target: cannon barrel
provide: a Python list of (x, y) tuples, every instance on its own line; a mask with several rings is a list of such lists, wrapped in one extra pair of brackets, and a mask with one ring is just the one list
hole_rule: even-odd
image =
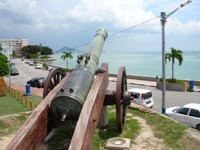
[(86, 98), (93, 82), (98, 65), (99, 60), (103, 46), (104, 43), (107, 37), (107, 32), (103, 29), (98, 29), (94, 37), (89, 46), (84, 54), (78, 55), (76, 67), (73, 69), (65, 83), (60, 90), (53, 99), (50, 105), (50, 110), (53, 118), (57, 120), (63, 121), (68, 120), (78, 120), (80, 113)]

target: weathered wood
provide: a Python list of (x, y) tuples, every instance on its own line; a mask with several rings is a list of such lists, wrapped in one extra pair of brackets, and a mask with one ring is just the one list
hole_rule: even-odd
[(48, 121), (48, 117), (49, 105), (51, 103), (52, 99), (61, 88), (67, 79), (67, 76), (52, 90), (40, 104), (33, 112), (23, 125), (18, 131), (16, 135), (9, 144), (7, 148), (7, 150), (34, 150), (39, 149), (39, 148), (47, 135), (47, 130), (48, 126), (47, 125)]
[(5, 96), (6, 94), (7, 85), (3, 77), (0, 77), (0, 96)]
[(104, 67), (106, 71), (105, 73), (101, 73), (97, 75), (94, 81), (90, 91), (84, 104), (80, 115), (71, 141), (69, 148), (69, 150), (77, 150), (84, 149), (89, 150), (91, 147), (91, 143), (92, 145), (93, 138), (99, 118), (101, 110), (104, 100), (105, 95), (109, 81), (108, 80), (108, 66), (107, 64), (103, 64), (103, 69)]

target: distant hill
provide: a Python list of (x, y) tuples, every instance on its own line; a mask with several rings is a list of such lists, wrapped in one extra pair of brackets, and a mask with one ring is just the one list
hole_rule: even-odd
[(79, 53), (80, 51), (78, 49), (67, 47), (66, 46), (61, 48), (58, 50), (53, 51), (56, 53), (60, 53), (68, 51), (68, 52), (75, 53)]

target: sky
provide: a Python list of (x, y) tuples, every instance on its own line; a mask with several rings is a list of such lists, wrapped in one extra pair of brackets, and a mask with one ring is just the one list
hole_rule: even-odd
[[(124, 52), (145, 51), (162, 51), (162, 36), (160, 18), (160, 13), (165, 12), (168, 14), (180, 6), (184, 1), (180, 0), (99, 0), (0, 0), (0, 39), (19, 38), (29, 39), (31, 45), (40, 44), (47, 46), (55, 50), (57, 50), (65, 46), (73, 48), (91, 41), (94, 36), (97, 29), (104, 28), (108, 33), (108, 35), (115, 35), (113, 36), (108, 36), (104, 46), (104, 51), (120, 51)], [(200, 50), (200, 0), (193, 0), (191, 3), (181, 8), (166, 19), (165, 32), (166, 52), (172, 47), (185, 51)], [(78, 48), (82, 51), (88, 46), (86, 45)], [(143, 22), (153, 19), (153, 20), (146, 23)], [(124, 30), (131, 27), (129, 30)]]

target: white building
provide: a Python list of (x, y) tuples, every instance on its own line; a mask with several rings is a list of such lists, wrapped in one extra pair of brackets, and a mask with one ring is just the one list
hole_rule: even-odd
[(23, 39), (18, 38), (14, 39), (0, 39), (0, 45), (2, 48), (2, 53), (3, 53), (8, 56), (10, 55), (8, 54), (12, 55), (13, 51), (15, 52), (16, 56), (16, 57), (20, 56), (20, 49), (25, 46), (29, 45), (29, 39)]

